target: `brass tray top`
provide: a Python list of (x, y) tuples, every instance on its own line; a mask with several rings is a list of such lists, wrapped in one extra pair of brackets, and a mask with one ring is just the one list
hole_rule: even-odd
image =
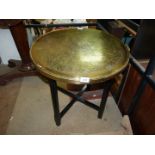
[(40, 73), (41, 73), (47, 77), (61, 82), (62, 81), (68, 83), (76, 84), (91, 83), (96, 83), (107, 80), (111, 78), (120, 72), (125, 68), (128, 63), (129, 57), (129, 52), (120, 41), (120, 40), (109, 34), (103, 31), (94, 29), (66, 29), (60, 30), (50, 32), (36, 40), (33, 44), (30, 50), (31, 59)]

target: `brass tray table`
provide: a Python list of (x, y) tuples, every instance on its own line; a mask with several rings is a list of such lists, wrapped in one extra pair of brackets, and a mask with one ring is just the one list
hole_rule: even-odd
[[(49, 79), (50, 86), (53, 103), (55, 121), (58, 126), (61, 124), (61, 119), (64, 115), (71, 107), (77, 100), (84, 104), (98, 111), (98, 118), (102, 118), (106, 102), (113, 80), (114, 76), (121, 72), (127, 66), (129, 59), (129, 53), (124, 46), (120, 41), (120, 40), (111, 35), (106, 32), (100, 30), (94, 29), (73, 29), (69, 28), (71, 29), (66, 29), (53, 31), (41, 37), (34, 42), (30, 50), (31, 58), (37, 69), (40, 73)], [(101, 82), (105, 82), (103, 93), (101, 101), (100, 106), (98, 106), (86, 100), (81, 95), (86, 91), (90, 84), (95, 84)], [(78, 85), (83, 85), (83, 87), (79, 93), (74, 94), (67, 90), (61, 87), (57, 86), (57, 82), (63, 82)], [(59, 107), (58, 94), (58, 90), (73, 98), (65, 108), (60, 112)]]

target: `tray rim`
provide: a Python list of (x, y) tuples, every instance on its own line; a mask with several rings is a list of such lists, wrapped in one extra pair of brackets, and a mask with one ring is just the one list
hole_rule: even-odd
[(105, 76), (102, 79), (101, 77), (97, 78), (93, 78), (91, 79), (90, 77), (90, 81), (86, 83), (84, 82), (80, 82), (80, 80), (75, 77), (73, 77), (67, 78), (63, 76), (63, 77), (59, 74), (60, 75), (51, 72), (50, 70), (45, 67), (39, 65), (34, 59), (32, 55), (32, 49), (33, 47), (36, 43), (37, 42), (45, 36), (51, 33), (58, 31), (73, 30), (77, 30), (77, 28), (63, 28), (65, 29), (60, 29), (54, 30), (45, 34), (42, 35), (35, 40), (32, 44), (30, 50), (30, 57), (32, 61), (36, 67), (37, 71), (46, 77), (50, 79), (51, 79), (62, 82), (67, 83), (80, 85), (83, 84), (94, 84), (106, 81), (113, 78), (115, 76), (123, 71), (127, 66), (129, 62), (129, 57), (130, 53), (128, 48), (116, 37), (111, 34), (106, 32), (106, 31), (95, 29), (89, 28), (85, 30), (87, 30), (89, 29), (97, 31), (101, 31), (114, 38), (120, 42), (122, 47), (126, 52), (127, 57), (125, 63), (118, 69), (114, 71), (116, 72), (114, 72), (109, 75)]

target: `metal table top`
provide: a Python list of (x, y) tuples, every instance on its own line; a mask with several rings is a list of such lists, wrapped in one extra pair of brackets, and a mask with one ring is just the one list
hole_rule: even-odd
[(96, 83), (107, 80), (111, 78), (120, 72), (125, 68), (128, 63), (129, 57), (129, 53), (124, 46), (120, 41), (120, 40), (109, 34), (103, 31), (94, 29), (81, 29), (83, 30), (75, 29), (65, 29), (63, 30), (58, 30), (50, 32), (36, 40), (33, 44), (30, 50), (30, 54), (33, 62), (40, 73), (41, 73), (47, 77), (58, 81), (62, 81), (68, 83), (76, 84), (89, 83)]

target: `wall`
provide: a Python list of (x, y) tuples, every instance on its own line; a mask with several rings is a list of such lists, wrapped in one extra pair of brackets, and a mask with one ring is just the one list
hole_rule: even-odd
[(21, 59), (18, 53), (18, 51), (16, 47), (12, 36), (9, 30), (7, 29), (0, 29), (0, 56), (2, 60), (3, 65), (4, 64), (8, 64), (8, 60), (11, 59), (15, 59), (19, 60)]
[[(11, 59), (21, 60), (20, 56), (17, 49), (14, 41), (10, 31), (9, 29), (0, 29), (0, 56), (2, 60), (3, 65), (4, 64), (8, 64), (8, 60)], [(29, 46), (31, 46), (32, 40), (33, 40), (32, 35), (30, 31), (31, 30), (27, 30), (28, 38)]]

